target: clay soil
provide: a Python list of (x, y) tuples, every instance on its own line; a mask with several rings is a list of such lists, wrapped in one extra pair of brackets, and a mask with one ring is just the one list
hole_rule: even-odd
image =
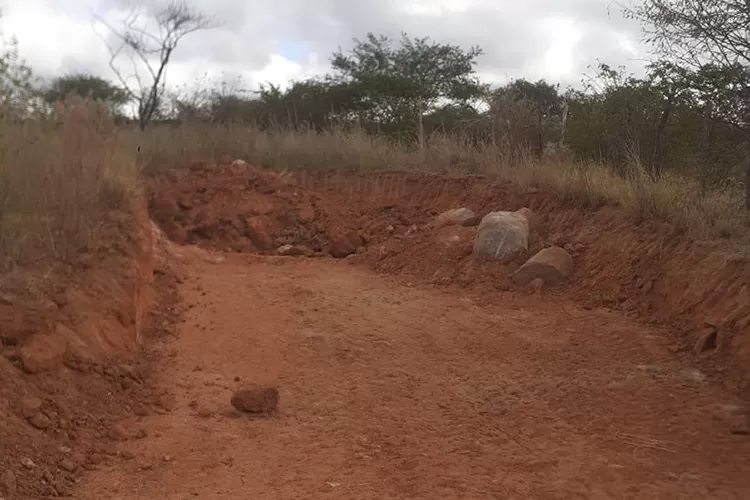
[[(192, 275), (180, 288), (189, 307), (173, 343), (163, 345), (162, 387), (175, 397), (170, 413), (124, 420), (125, 429), (148, 428), (148, 438), (124, 442), (119, 449), (128, 459), (88, 475), (75, 495), (82, 500), (297, 498), (383, 499), (592, 498), (746, 498), (750, 493), (750, 438), (730, 432), (741, 402), (707, 382), (699, 371), (674, 359), (667, 332), (638, 325), (618, 314), (602, 310), (586, 311), (570, 301), (533, 295), (507, 295), (502, 306), (483, 306), (472, 298), (423, 286), (408, 287), (343, 261), (209, 254), (193, 256), (187, 264)], [(280, 411), (267, 419), (239, 416), (229, 404), (232, 392), (248, 383), (275, 385), (280, 391)]]
[[(4, 499), (71, 495), (77, 499), (390, 499), (750, 498), (747, 360), (750, 318), (747, 263), (726, 248), (704, 247), (667, 227), (625, 217), (613, 207), (574, 206), (547, 193), (523, 192), (479, 178), (454, 179), (406, 174), (311, 173), (281, 176), (244, 165), (197, 164), (149, 181), (150, 215), (165, 234), (151, 233), (153, 279), (127, 303), (148, 304), (152, 312), (144, 321), (141, 346), (123, 360), (63, 368), (44, 382), (7, 365), (24, 390), (45, 393), (43, 413), (53, 415), (53, 426), (40, 434), (23, 421), (17, 401), (7, 406), (15, 431), (2, 433), (2, 467), (15, 473), (20, 487)], [(507, 277), (521, 262), (503, 266), (476, 262), (471, 253), (475, 227), (430, 228), (430, 222), (443, 210), (466, 206), (478, 213), (531, 207), (542, 221), (532, 246), (562, 245), (575, 258), (576, 270), (570, 281), (554, 289), (515, 288)], [(257, 384), (279, 389), (278, 411), (262, 416), (241, 415), (230, 404), (233, 392)], [(299, 256), (274, 255), (282, 245), (294, 246)], [(125, 311), (99, 313), (129, 325)], [(19, 349), (29, 340), (19, 335), (6, 349)], [(61, 400), (70, 408), (70, 418), (57, 417)], [(37, 461), (33, 469), (18, 462), (26, 456)]]

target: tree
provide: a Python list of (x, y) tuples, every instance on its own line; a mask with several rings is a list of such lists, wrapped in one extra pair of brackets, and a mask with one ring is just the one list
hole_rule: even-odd
[[(750, 22), (750, 0), (645, 0), (641, 6), (624, 10), (628, 16), (642, 22), (647, 41), (654, 44), (657, 52), (663, 57), (693, 70), (694, 82), (702, 100), (707, 104), (705, 121), (720, 120), (746, 133), (745, 142), (750, 141), (750, 40), (748, 29)], [(746, 182), (750, 184), (750, 160), (746, 157)], [(750, 211), (750, 187), (747, 187), (746, 205)]]
[[(181, 0), (173, 0), (170, 4), (153, 15), (152, 23), (156, 26), (149, 31), (148, 21), (142, 22), (140, 14), (137, 10), (128, 16), (117, 29), (108, 25), (112, 34), (117, 41), (116, 45), (106, 43), (110, 53), (110, 67), (129, 96), (137, 105), (137, 117), (141, 131), (145, 128), (161, 107), (165, 105), (166, 71), (172, 57), (180, 41), (186, 36), (197, 31), (213, 28), (218, 25), (216, 20), (196, 10), (189, 4)], [(117, 67), (116, 62), (123, 54), (127, 56), (133, 68), (132, 74), (126, 75)]]
[(130, 101), (130, 97), (127, 91), (102, 78), (82, 73), (74, 73), (53, 79), (47, 86), (43, 94), (45, 100), (51, 104), (63, 100), (70, 95), (75, 95), (104, 104), (113, 116), (119, 116), (122, 112), (122, 107)]
[(0, 31), (0, 118), (9, 118), (16, 119), (24, 117), (34, 108), (37, 95), (34, 88), (32, 71), (19, 56), (17, 40), (13, 37), (9, 40), (4, 39), (2, 31)]
[(369, 33), (364, 41), (355, 39), (355, 46), (347, 56), (340, 50), (332, 55), (332, 67), (336, 73), (335, 78), (353, 88), (358, 96), (356, 108), (364, 120), (394, 130), (416, 124), (417, 136), (421, 147), (424, 141), (423, 116), (443, 105), (450, 104), (468, 103), (484, 94), (486, 90), (476, 76), (474, 68), (477, 57), (483, 53), (479, 47), (473, 47), (466, 51), (459, 46), (434, 42), (427, 38), (411, 38), (402, 33), (400, 46), (394, 48), (390, 39)]
[(490, 104), (492, 117), (495, 123), (495, 129), (506, 142), (510, 142), (509, 146), (523, 150), (531, 148), (537, 156), (541, 156), (545, 143), (549, 136), (554, 134), (559, 138), (561, 134), (561, 126), (557, 126), (553, 132), (547, 129), (551, 117), (563, 115), (564, 101), (558, 90), (559, 85), (553, 85), (543, 80), (532, 83), (524, 79), (517, 79), (493, 91)]

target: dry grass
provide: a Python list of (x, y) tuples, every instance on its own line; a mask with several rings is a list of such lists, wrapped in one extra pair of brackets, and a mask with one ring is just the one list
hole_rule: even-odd
[(538, 187), (573, 203), (595, 207), (615, 202), (634, 215), (668, 221), (700, 238), (735, 237), (748, 235), (740, 190), (709, 193), (702, 197), (695, 181), (668, 175), (654, 181), (636, 165), (625, 177), (602, 165), (549, 158), (543, 161), (513, 161), (498, 147), (477, 148), (456, 138), (432, 137), (424, 152), (357, 132), (334, 131), (322, 134), (296, 131), (263, 132), (244, 126), (156, 126), (144, 133), (118, 130), (106, 114), (75, 100), (58, 107), (56, 118), (16, 123), (0, 123), (0, 269), (46, 257), (68, 259), (96, 242), (104, 221), (113, 210), (129, 210), (140, 198), (139, 169), (148, 174), (173, 166), (183, 166), (196, 159), (211, 159), (226, 154), (266, 167), (280, 169), (332, 169), (347, 168), (428, 171), (446, 174), (482, 173), (526, 187)]
[(47, 257), (67, 260), (94, 243), (105, 219), (114, 210), (127, 210), (138, 195), (138, 183), (135, 156), (127, 150), (110, 118), (104, 113), (78, 100), (71, 100), (57, 106), (55, 117), (23, 122), (0, 122), (0, 267), (6, 269), (12, 266)]
[(596, 207), (606, 203), (614, 203), (643, 218), (667, 221), (697, 238), (727, 238), (747, 235), (747, 219), (741, 189), (716, 191), (701, 195), (697, 181), (680, 176), (666, 175), (654, 180), (635, 161), (625, 176), (597, 163), (577, 163), (558, 156), (539, 161), (513, 161), (503, 148), (487, 147), (477, 148), (460, 139), (441, 136), (431, 138), (425, 151), (416, 151), (410, 147), (358, 132), (334, 131), (320, 134), (309, 131), (288, 131), (266, 132), (243, 126), (186, 125), (179, 127), (156, 127), (144, 134), (132, 137), (143, 149), (142, 163), (148, 172), (176, 165), (184, 165), (192, 160), (214, 158), (226, 154), (265, 167), (281, 169), (327, 169), (350, 168), (431, 171), (446, 174), (479, 173), (552, 192), (571, 202)]

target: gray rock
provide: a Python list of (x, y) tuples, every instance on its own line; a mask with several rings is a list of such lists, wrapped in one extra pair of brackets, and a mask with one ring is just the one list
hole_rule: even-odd
[(502, 263), (507, 263), (525, 254), (528, 250), (529, 234), (530, 234), (529, 223), (525, 216), (512, 212), (499, 211), (489, 213), (483, 218), (478, 227), (474, 245), (474, 253), (478, 259), (483, 260), (498, 261)]

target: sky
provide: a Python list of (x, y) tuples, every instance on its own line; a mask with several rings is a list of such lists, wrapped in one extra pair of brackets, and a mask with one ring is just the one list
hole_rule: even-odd
[[(640, 25), (624, 18), (615, 0), (281, 0), (273, 1), (193, 0), (191, 5), (221, 21), (220, 27), (191, 34), (178, 46), (168, 73), (168, 81), (171, 86), (209, 80), (241, 81), (243, 88), (253, 89), (266, 82), (284, 86), (291, 80), (320, 75), (327, 71), (331, 54), (341, 47), (346, 52), (354, 38), (364, 38), (368, 32), (396, 37), (402, 32), (414, 37), (424, 37), (469, 48), (477, 45), (485, 51), (478, 61), (477, 70), (482, 80), (501, 83), (513, 78), (544, 79), (578, 87), (584, 73), (599, 60), (614, 66), (625, 65), (630, 72), (641, 73), (649, 51), (641, 42)], [(13, 35), (18, 39), (20, 54), (42, 78), (73, 72), (84, 72), (111, 79), (110, 59), (104, 40), (111, 39), (106, 23), (115, 26), (133, 9), (148, 13), (159, 9), (165, 2), (157, 0), (0, 0), (0, 25), (5, 37)], [(124, 75), (131, 71), (122, 58), (116, 63)]]

